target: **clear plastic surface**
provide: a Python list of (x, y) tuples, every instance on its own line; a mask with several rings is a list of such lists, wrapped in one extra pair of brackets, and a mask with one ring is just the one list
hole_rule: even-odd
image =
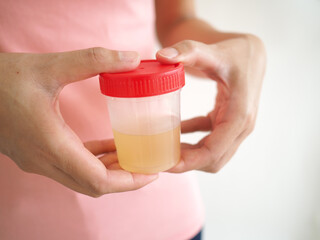
[(155, 173), (167, 170), (177, 164), (180, 158), (180, 89), (173, 92), (157, 96), (137, 98), (125, 98), (107, 97), (108, 108), (116, 146), (119, 163), (122, 168), (128, 171), (147, 174)]

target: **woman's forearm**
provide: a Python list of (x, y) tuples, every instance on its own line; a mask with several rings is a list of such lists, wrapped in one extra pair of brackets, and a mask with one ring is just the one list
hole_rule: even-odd
[(168, 46), (180, 41), (188, 39), (189, 40), (193, 40), (202, 42), (208, 44), (216, 43), (224, 40), (246, 36), (248, 34), (234, 33), (224, 32), (214, 29), (211, 25), (204, 21), (196, 17), (191, 17), (193, 18), (188, 18), (177, 22), (170, 26), (166, 28), (162, 28), (162, 31), (158, 33), (159, 40), (164, 47)]

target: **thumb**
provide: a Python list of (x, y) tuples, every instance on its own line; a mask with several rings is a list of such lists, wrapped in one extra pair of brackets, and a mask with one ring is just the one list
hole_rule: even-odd
[(214, 46), (215, 45), (207, 45), (203, 43), (195, 41), (189, 40), (186, 40), (179, 42), (173, 46), (164, 48), (158, 51), (156, 55), (157, 60), (163, 63), (170, 64), (181, 62), (183, 63), (185, 67), (188, 67), (199, 70), (205, 73), (210, 76), (215, 75), (215, 72), (220, 61), (219, 59), (219, 55)]
[(48, 73), (55, 79), (59, 82), (59, 85), (63, 85), (92, 77), (102, 72), (107, 72), (111, 73), (116, 72), (123, 72), (135, 69), (140, 64), (140, 57), (138, 53), (133, 51), (121, 51), (109, 50), (104, 48), (96, 47), (97, 48), (92, 48), (81, 50), (67, 52), (43, 54), (41, 61), (49, 64), (46, 67)]

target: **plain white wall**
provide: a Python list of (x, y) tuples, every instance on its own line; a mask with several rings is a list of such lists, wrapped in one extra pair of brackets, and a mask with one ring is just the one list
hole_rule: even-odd
[[(209, 174), (197, 172), (206, 209), (205, 240), (313, 240), (320, 239), (320, 47), (320, 0), (197, 0), (198, 15), (223, 30), (254, 33), (262, 38), (266, 46), (268, 57), (268, 63), (255, 131), (246, 140), (233, 158), (219, 174)], [(188, 76), (186, 86), (182, 92), (182, 118), (184, 119), (198, 115), (204, 115), (214, 106), (215, 82), (200, 80)], [(182, 141), (196, 142), (203, 134), (183, 135)]]

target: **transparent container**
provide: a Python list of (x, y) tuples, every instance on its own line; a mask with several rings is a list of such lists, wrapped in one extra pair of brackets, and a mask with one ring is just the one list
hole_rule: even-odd
[(141, 62), (140, 66), (135, 71), (124, 73), (108, 74), (106, 73), (100, 74), (100, 85), (102, 93), (106, 95), (109, 113), (115, 141), (119, 163), (122, 168), (131, 172), (150, 174), (167, 170), (176, 165), (180, 159), (180, 93), (181, 89), (184, 84), (184, 72), (182, 64), (166, 65), (161, 64), (154, 60), (146, 60)]

